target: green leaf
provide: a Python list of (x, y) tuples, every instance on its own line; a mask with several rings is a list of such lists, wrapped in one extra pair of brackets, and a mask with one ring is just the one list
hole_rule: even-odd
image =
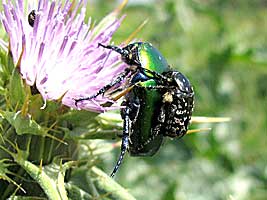
[(97, 116), (96, 119), (102, 126), (109, 127), (111, 126), (116, 127), (122, 127), (122, 119), (120, 114), (118, 113), (110, 112), (106, 112), (108, 113), (102, 113)]
[(122, 130), (118, 129), (105, 130), (101, 127), (97, 126), (95, 127), (88, 128), (84, 127), (78, 127), (73, 129), (73, 130), (66, 132), (66, 137), (74, 139), (113, 139), (117, 138), (117, 137), (121, 131)]
[[(20, 63), (20, 59), (16, 66), (13, 60), (13, 56), (9, 46), (6, 62), (4, 63), (4, 57), (2, 53), (1, 56), (1, 60), (4, 64), (1, 66), (2, 68), (2, 74), (4, 81), (4, 85), (8, 84), (8, 80), (9, 82), (9, 83), (8, 87), (9, 91), (8, 95), (10, 100), (10, 102), (13, 107), (22, 106), (25, 100), (25, 96), (26, 96), (25, 92), (25, 88), (19, 71)], [(21, 55), (22, 57), (22, 53), (23, 53), (22, 51)]]
[(2, 81), (5, 82), (10, 79), (8, 78), (11, 76), (12, 72), (15, 67), (11, 53), (7, 54), (7, 52), (6, 52), (1, 49), (0, 50), (0, 73)]
[(115, 139), (122, 131), (122, 121), (121, 117), (118, 113), (114, 113), (110, 112), (100, 114), (96, 113), (92, 113), (87, 111), (72, 111), (62, 116), (64, 117), (60, 117), (60, 121), (65, 120), (69, 123), (72, 123), (73, 128), (72, 130), (67, 132), (67, 136), (74, 139)]
[(22, 107), (23, 104), (25, 100), (26, 94), (25, 87), (23, 83), (23, 81), (19, 72), (17, 68), (14, 68), (14, 69), (11, 76), (9, 88), (9, 96), (11, 104), (12, 105), (15, 107), (17, 106)]
[(0, 117), (1, 117), (7, 120), (15, 129), (18, 135), (28, 134), (35, 135), (43, 136), (47, 135), (46, 131), (36, 122), (33, 119), (32, 120), (30, 115), (24, 116), (23, 117), (20, 111), (15, 113), (15, 112), (4, 111), (0, 110)]
[(0, 72), (1, 80), (0, 78), (1, 85), (2, 87), (2, 82), (4, 82), (7, 78), (8, 76), (6, 72), (6, 68), (5, 70), (7, 64), (6, 64), (5, 60), (6, 62), (6, 53), (2, 51), (4, 50), (0, 49)]
[(63, 115), (59, 116), (58, 120), (61, 121), (66, 121), (72, 124), (73, 126), (78, 127), (84, 127), (90, 124), (96, 123), (95, 117), (98, 115), (99, 115), (99, 113), (95, 113), (84, 110), (73, 110)]
[(12, 164), (8, 164), (5, 162), (9, 160), (7, 159), (3, 159), (1, 160), (0, 161), (0, 179), (7, 181), (10, 183), (14, 184), (15, 185), (25, 193), (25, 192), (21, 186), (19, 185), (8, 176), (8, 174), (14, 174), (8, 170), (8, 167)]
[(42, 198), (34, 196), (26, 196), (28, 197), (24, 196), (12, 196), (6, 200), (46, 200), (46, 198)]
[(46, 195), (47, 195), (48, 199), (55, 200), (66, 200), (68, 199), (66, 191), (64, 185), (64, 178), (66, 170), (70, 168), (73, 164), (75, 162), (68, 162), (63, 165), (63, 167), (60, 163), (60, 165), (53, 164), (42, 167), (42, 163), (41, 162), (39, 167), (33, 164), (27, 160), (27, 152), (21, 150), (14, 146), (16, 149), (17, 153), (13, 153), (9, 151), (9, 150), (5, 148), (0, 146), (2, 149), (9, 153), (18, 164), (37, 182), (43, 190)]
[[(46, 172), (46, 170), (44, 170), (40, 167), (35, 165), (19, 156), (19, 154), (15, 154), (17, 155), (13, 157), (19, 165), (20, 164), (35, 181), (38, 182), (38, 183), (45, 193), (49, 199), (53, 200), (55, 199), (62, 200), (66, 200), (68, 199), (66, 195), (66, 193), (62, 192), (62, 189), (59, 189), (59, 186), (57, 182), (53, 180), (51, 176), (49, 176)], [(57, 173), (61, 173), (60, 171)]]
[(75, 185), (71, 183), (66, 183), (65, 186), (68, 192), (68, 196), (69, 200), (77, 200), (75, 199), (84, 200), (91, 200), (92, 198), (92, 196), (80, 188)]
[(15, 68), (15, 64), (13, 60), (13, 56), (11, 50), (10, 52), (10, 48), (9, 48), (7, 56), (7, 59), (6, 72), (8, 75), (11, 75)]
[(134, 197), (125, 189), (116, 182), (113, 179), (98, 168), (96, 167), (92, 167), (92, 174), (95, 179), (95, 183), (98, 189), (107, 193), (107, 197), (110, 199), (123, 200), (135, 200), (135, 197)]
[(164, 196), (160, 199), (165, 200), (173, 200), (177, 199), (175, 197), (176, 187), (177, 187), (176, 183), (174, 183), (170, 185), (169, 186), (163, 195)]

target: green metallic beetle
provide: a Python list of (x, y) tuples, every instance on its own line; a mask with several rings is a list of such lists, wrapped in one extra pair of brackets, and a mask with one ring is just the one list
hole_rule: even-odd
[(149, 43), (143, 42), (137, 42), (128, 45), (122, 49), (116, 46), (98, 44), (99, 46), (116, 51), (121, 55), (123, 61), (130, 66), (109, 84), (100, 89), (94, 96), (74, 100), (76, 105), (81, 101), (92, 99), (99, 95), (104, 93), (123, 80), (127, 79), (127, 87), (131, 89), (126, 93), (122, 105), (121, 114), (123, 121), (123, 129), (121, 151), (118, 161), (111, 175), (113, 177), (117, 171), (127, 150), (131, 156), (153, 156), (159, 149), (165, 136), (172, 137), (181, 137), (186, 133), (191, 117), (194, 105), (194, 92), (188, 79), (180, 72), (172, 70), (165, 59), (160, 52)]
[[(123, 61), (130, 66), (109, 84), (100, 89), (95, 95), (79, 99), (75, 99), (75, 104), (81, 101), (90, 100), (105, 92), (125, 79), (128, 79), (127, 82), (129, 90), (126, 89), (125, 98), (122, 104), (124, 106), (121, 110), (121, 114), (123, 121), (123, 130), (120, 156), (111, 174), (112, 178), (117, 171), (122, 161), (127, 150), (128, 150), (131, 156), (153, 156), (159, 149), (165, 136), (174, 137), (181, 137), (186, 133), (192, 114), (194, 103), (194, 92), (188, 79), (181, 73), (170, 69), (168, 63), (158, 50), (149, 43), (137, 42), (128, 45), (122, 48), (115, 46), (99, 44), (99, 46), (116, 51), (121, 55)], [(28, 16), (29, 25), (33, 27), (36, 16), (35, 10), (32, 10)]]

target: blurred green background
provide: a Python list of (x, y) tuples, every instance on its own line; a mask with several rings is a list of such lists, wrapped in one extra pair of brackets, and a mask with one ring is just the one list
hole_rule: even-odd
[[(167, 59), (171, 66), (185, 74), (193, 84), (196, 95), (194, 116), (203, 116), (232, 117), (231, 123), (205, 124), (205, 127), (212, 127), (212, 132), (189, 135), (180, 140), (166, 140), (159, 153), (151, 158), (137, 158), (127, 156), (115, 179), (138, 199), (168, 200), (177, 199), (227, 199), (231, 200), (248, 199), (258, 200), (267, 198), (267, 1), (261, 0), (168, 0), (164, 1), (158, 0), (130, 0), (122, 12), (126, 16), (121, 27), (114, 37), (115, 44), (121, 44), (145, 19), (149, 20), (143, 29), (136, 36), (136, 40), (148, 41), (158, 48)], [(90, 15), (94, 20), (98, 21), (116, 7), (122, 1), (108, 0), (90, 1)], [(102, 157), (104, 162), (99, 164), (106, 172), (111, 171), (119, 152), (113, 152)]]

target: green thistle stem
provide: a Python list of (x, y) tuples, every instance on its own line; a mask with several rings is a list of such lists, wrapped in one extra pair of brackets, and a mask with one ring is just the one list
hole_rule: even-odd
[(20, 159), (18, 155), (15, 159), (16, 159), (16, 163), (17, 161), (27, 172), (34, 180), (36, 180), (46, 194), (48, 198), (52, 200), (56, 199), (60, 200), (63, 199), (67, 199), (67, 197), (65, 196), (61, 196), (57, 189), (57, 186), (55, 185), (53, 180), (49, 178), (49, 176), (42, 171), (41, 172), (40, 168), (29, 162), (23, 159)]
[[(43, 137), (41, 137), (39, 143), (39, 152), (38, 157), (37, 157), (39, 161), (45, 158), (43, 157), (44, 155), (44, 150), (45, 142), (45, 138)], [(36, 138), (39, 139), (39, 138), (40, 137)]]
[(98, 188), (104, 191), (108, 194), (111, 194), (107, 196), (109, 196), (113, 199), (120, 200), (136, 200), (135, 198), (122, 187), (101, 170), (95, 167), (92, 167), (92, 173), (96, 180), (96, 184)]

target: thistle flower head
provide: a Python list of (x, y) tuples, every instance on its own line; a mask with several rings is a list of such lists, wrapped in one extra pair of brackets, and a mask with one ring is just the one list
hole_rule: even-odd
[[(3, 6), (4, 10), (1, 14), (1, 21), (9, 37), (9, 48), (12, 53), (14, 62), (18, 64), (22, 78), (31, 86), (35, 85), (45, 101), (52, 100), (62, 99), (62, 103), (70, 107), (77, 108), (73, 99), (94, 95), (98, 90), (108, 83), (126, 67), (120, 60), (116, 53), (108, 52), (98, 47), (98, 43), (108, 44), (114, 32), (119, 28), (122, 18), (118, 19), (115, 12), (107, 16), (97, 25), (93, 26), (90, 18), (87, 23), (85, 20), (86, 10), (86, 2), (81, 0), (75, 4), (70, 1), (60, 1), (40, 0), (37, 6), (22, 0), (18, 0), (14, 3), (3, 0)], [(95, 100), (82, 102), (78, 105), (80, 109), (85, 109), (97, 112), (101, 112), (106, 110), (100, 105), (109, 100), (99, 95)], [(28, 22), (28, 16), (33, 9), (35, 14), (33, 21)]]

